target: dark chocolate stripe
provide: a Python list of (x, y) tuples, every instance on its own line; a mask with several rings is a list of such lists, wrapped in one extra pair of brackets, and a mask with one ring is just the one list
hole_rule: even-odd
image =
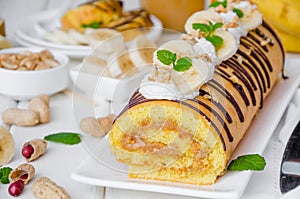
[(142, 96), (139, 92), (137, 89), (129, 100), (130, 101), (135, 99), (140, 96)]
[(229, 101), (234, 107), (236, 111), (241, 122), (244, 122), (244, 116), (239, 106), (233, 96), (221, 85), (213, 79), (212, 80), (207, 83), (207, 84), (213, 88), (217, 91), (227, 99), (229, 100)]
[[(261, 41), (252, 34), (252, 31), (250, 31), (247, 36), (248, 37), (252, 39), (252, 40), (258, 44), (259, 44), (260, 47), (266, 52), (268, 52), (267, 46), (264, 46), (260, 45)], [(254, 31), (253, 33), (255, 33)]]
[(247, 54), (243, 52), (239, 49), (238, 48), (237, 54), (239, 54), (241, 56), (251, 64), (246, 63), (248, 62), (243, 61), (243, 63), (246, 67), (250, 69), (250, 68), (254, 68), (255, 70), (258, 74), (262, 82), (263, 92), (266, 92), (266, 86), (267, 88), (266, 84), (263, 74), (256, 64), (251, 60)]
[[(243, 82), (247, 89), (251, 97), (252, 102), (253, 106), (256, 106), (256, 100), (254, 92), (254, 90), (258, 90), (257, 89), (256, 85), (255, 85), (253, 80), (250, 75), (246, 70), (242, 68), (238, 62), (236, 62), (232, 59), (230, 60), (226, 60), (224, 63), (224, 65), (228, 65), (230, 67), (234, 70), (233, 75), (234, 75)], [(246, 78), (244, 77), (245, 75), (246, 77)], [(248, 83), (250, 82), (250, 84)], [(249, 82), (248, 81), (249, 79)]]
[(200, 88), (199, 91), (199, 95), (202, 96), (206, 95), (210, 95), (208, 92)]
[(227, 65), (222, 64), (218, 66), (217, 65), (216, 70), (217, 70), (223, 73), (223, 75), (227, 77), (228, 78), (230, 78), (232, 76), (230, 75), (225, 71), (221, 68), (228, 68)]
[[(265, 91), (263, 90), (266, 90), (266, 87), (263, 75), (262, 74), (258, 68), (256, 71), (260, 77), (261, 78), (261, 82), (260, 82), (258, 77), (257, 75), (251, 66), (251, 65), (244, 61), (243, 60), (244, 67), (245, 65), (248, 69), (253, 71), (253, 73), (255, 76), (259, 86), (260, 92), (260, 108), (262, 108), (263, 104), (263, 94)], [(255, 67), (254, 68), (255, 70)]]
[(285, 51), (282, 43), (281, 42), (281, 41), (278, 36), (272, 28), (264, 21), (263, 20), (263, 25), (262, 23), (263, 27), (264, 27), (270, 32), (277, 41), (279, 45), (282, 52), (283, 66), (281, 70), (282, 73), (281, 74), (283, 79), (287, 79), (289, 77), (285, 76), (284, 70), (285, 58)]
[[(255, 59), (258, 63), (260, 67), (263, 71), (266, 79), (268, 89), (270, 85), (270, 79), (269, 74), (267, 70), (262, 62), (258, 57), (255, 52), (254, 54), (252, 50), (251, 49), (251, 54)], [(252, 46), (246, 43), (247, 41), (243, 39), (241, 39), (241, 45), (242, 45), (248, 49), (252, 48), (250, 47)], [(254, 62), (250, 57), (244, 53), (244, 55), (246, 55), (246, 59), (250, 62), (250, 64), (258, 68), (256, 64)], [(264, 92), (266, 92), (266, 89), (264, 89)]]
[[(241, 66), (241, 65), (238, 60), (234, 59), (234, 57), (230, 58), (232, 59), (227, 60), (228, 62), (232, 62), (235, 69), (239, 71), (246, 76), (254, 90), (255, 92), (257, 89), (257, 87), (249, 73), (242, 67)], [(253, 70), (249, 70), (252, 72), (253, 72)]]
[(239, 92), (244, 101), (246, 106), (249, 106), (250, 104), (250, 103), (247, 96), (246, 95), (242, 86), (236, 83), (235, 83), (229, 78), (225, 75), (225, 74), (229, 75), (227, 73), (223, 74), (217, 71), (214, 72), (219, 75), (227, 81), (231, 83), (235, 89)]
[[(270, 72), (274, 71), (273, 70), (272, 66), (270, 62), (264, 53), (264, 51), (263, 53), (260, 49), (261, 46), (260, 43), (256, 43), (255, 40), (253, 43), (252, 38), (253, 37), (247, 37), (247, 39), (246, 40), (256, 48), (253, 48), (254, 52), (255, 50), (257, 54), (261, 56), (261, 57), (265, 62)], [(249, 32), (249, 36), (251, 35)]]
[(233, 141), (233, 137), (227, 125), (221, 116), (211, 107), (205, 103), (202, 102), (202, 101), (195, 99), (189, 99), (189, 101), (192, 101), (202, 106), (208, 110), (215, 116), (216, 116), (218, 120), (219, 120), (227, 134), (229, 141), (231, 142)]
[[(212, 104), (213, 102), (213, 105), (217, 107), (223, 114), (228, 122), (230, 123), (234, 122), (233, 121), (231, 117), (224, 107), (223, 106), (223, 105), (218, 102), (217, 102), (212, 99), (210, 100)], [(210, 95), (209, 93), (201, 89), (199, 91), (199, 95), (202, 96), (207, 95), (205, 94)]]
[(192, 105), (186, 102), (182, 101), (177, 101), (180, 103), (192, 109), (198, 113), (206, 118), (207, 120), (213, 127), (217, 132), (221, 140), (223, 147), (223, 148), (226, 152), (226, 147), (224, 139), (220, 131), (213, 121), (204, 113), (203, 112)]
[(285, 51), (283, 46), (278, 36), (272, 28), (264, 21), (263, 21), (262, 25), (269, 31), (278, 42), (279, 45), (282, 52), (283, 60), (284, 62), (285, 60)]

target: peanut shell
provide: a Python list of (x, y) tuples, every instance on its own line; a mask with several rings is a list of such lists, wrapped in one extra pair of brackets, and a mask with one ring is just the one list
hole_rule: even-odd
[(111, 114), (109, 116), (103, 117), (97, 119), (93, 117), (87, 117), (81, 120), (80, 123), (80, 127), (82, 131), (93, 136), (98, 137), (102, 137), (106, 135), (108, 133), (112, 126), (113, 122), (115, 118), (115, 115)]
[(68, 199), (72, 198), (70, 196), (65, 189), (46, 177), (40, 177), (34, 182), (31, 188), (31, 190), (33, 194), (36, 199)]
[[(35, 173), (35, 169), (31, 164), (25, 163), (20, 165), (10, 173), (9, 178), (10, 183), (14, 182), (18, 180), (23, 180), (24, 184), (26, 184), (34, 177)], [(21, 177), (27, 174), (28, 175), (27, 178)]]
[(9, 125), (14, 124), (20, 126), (33, 126), (39, 123), (39, 114), (36, 112), (32, 110), (28, 110), (15, 108), (7, 108), (2, 114), (2, 120)]
[(29, 158), (25, 158), (27, 162), (33, 161), (34, 160), (38, 158), (44, 154), (46, 152), (47, 148), (47, 142), (45, 140), (41, 139), (36, 139), (32, 140), (28, 142), (24, 143), (23, 147), (21, 148), (27, 147), (25, 146), (31, 145), (33, 147), (34, 151), (30, 157)]
[(50, 112), (48, 100), (43, 96), (38, 96), (33, 98), (32, 98), (29, 103), (29, 110), (32, 110), (38, 113), (39, 115), (39, 122), (41, 123), (45, 123), (49, 122), (50, 118)]

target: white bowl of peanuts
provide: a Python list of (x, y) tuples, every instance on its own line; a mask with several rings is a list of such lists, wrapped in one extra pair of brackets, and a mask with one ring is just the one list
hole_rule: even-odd
[(27, 100), (40, 94), (46, 94), (51, 95), (64, 89), (68, 86), (69, 80), (67, 63), (69, 62), (68, 57), (62, 54), (56, 52), (38, 48), (11, 48), (0, 51), (0, 93), (7, 96), (12, 99), (17, 100)]

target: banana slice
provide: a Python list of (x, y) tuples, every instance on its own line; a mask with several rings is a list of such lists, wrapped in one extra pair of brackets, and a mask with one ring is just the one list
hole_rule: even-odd
[(241, 23), (243, 27), (246, 31), (248, 31), (257, 27), (262, 24), (262, 14), (257, 10), (257, 6), (256, 5), (251, 3), (248, 1), (240, 1), (242, 2), (232, 4), (233, 8), (235, 8), (239, 9), (243, 12), (243, 16), (240, 20)]
[(201, 59), (192, 59), (192, 66), (191, 68), (187, 70), (182, 72), (178, 72), (174, 70), (171, 71), (171, 78), (173, 82), (178, 90), (182, 95), (192, 95), (196, 92), (198, 95), (198, 91), (201, 86), (206, 82), (207, 82), (210, 77), (210, 67), (213, 65), (209, 65), (209, 63)]
[(188, 34), (194, 32), (193, 25), (195, 23), (201, 23), (208, 24), (209, 21), (216, 23), (218, 22), (222, 22), (222, 17), (217, 13), (211, 10), (203, 10), (205, 11), (200, 11), (195, 13), (188, 18), (185, 24), (185, 30)]
[(62, 44), (77, 45), (78, 43), (74, 38), (70, 37), (71, 36), (67, 33), (61, 30), (56, 30), (52, 32), (47, 32), (45, 36), (46, 39), (55, 43)]
[(0, 126), (0, 167), (3, 165), (8, 164), (11, 160), (14, 154), (15, 148), (15, 143), (13, 138), (10, 132), (3, 127)]
[(89, 30), (86, 34), (86, 36), (90, 46), (96, 49), (98, 52), (103, 53), (112, 53), (120, 49), (121, 49), (125, 48), (125, 44), (123, 36), (118, 31), (111, 29), (106, 28), (102, 28), (93, 31)]
[(129, 46), (129, 55), (131, 60), (134, 64), (136, 67), (140, 67), (144, 65), (152, 65), (153, 55), (154, 52), (157, 48), (156, 44), (151, 40), (147, 38), (147, 37), (143, 35), (140, 35), (134, 39)]
[(130, 74), (137, 70), (134, 65), (129, 56), (129, 54), (127, 50), (123, 49), (114, 53), (110, 56), (106, 70), (108, 70), (111, 76), (111, 77), (118, 78), (130, 76)]
[(88, 45), (88, 41), (85, 35), (75, 30), (71, 29), (68, 32), (69, 36), (75, 40), (79, 45)]
[(93, 54), (88, 56), (83, 59), (83, 64), (84, 64), (81, 70), (84, 72), (92, 74), (103, 75), (109, 77), (110, 77), (110, 74), (108, 70), (104, 70), (106, 69), (107, 61), (100, 58)]
[(229, 32), (222, 29), (218, 29), (215, 31), (215, 35), (219, 36), (223, 38), (223, 42), (222, 46), (216, 49), (218, 59), (221, 61), (223, 61), (233, 56), (237, 50), (238, 48), (238, 44), (236, 40), (233, 35)]
[(242, 20), (240, 20), (243, 27), (246, 31), (252, 30), (253, 29), (257, 27), (262, 24), (262, 15), (259, 11), (255, 10), (252, 10), (251, 14), (249, 16), (245, 16), (240, 19)]
[(153, 62), (155, 66), (171, 69), (172, 67), (173, 66), (163, 64), (159, 59), (158, 61), (157, 54), (158, 50), (163, 50), (168, 50), (174, 53), (176, 53), (177, 57), (182, 57), (186, 56), (191, 57), (194, 55), (194, 51), (192, 45), (186, 41), (177, 39), (179, 40), (172, 40), (165, 43), (159, 47), (159, 49), (155, 52), (154, 53)]

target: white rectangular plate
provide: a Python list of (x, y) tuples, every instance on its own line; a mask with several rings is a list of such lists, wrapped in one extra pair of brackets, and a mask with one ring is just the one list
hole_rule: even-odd
[[(245, 189), (252, 174), (252, 171), (234, 172), (228, 172), (218, 180), (216, 184), (208, 186), (203, 186), (189, 185), (177, 183), (172, 183), (156, 181), (133, 179), (129, 179), (126, 172), (125, 173), (112, 168), (121, 168), (126, 171), (126, 165), (119, 164), (111, 154), (107, 145), (106, 137), (97, 148), (96, 156), (101, 157), (101, 161), (89, 156), (72, 174), (72, 178), (77, 181), (88, 184), (116, 188), (137, 190), (173, 194), (191, 196), (210, 198), (229, 198), (231, 199), (240, 197)], [(246, 134), (232, 156), (233, 159), (241, 155), (257, 153), (262, 154), (267, 144), (275, 129), (300, 82), (300, 59), (289, 59), (286, 64), (286, 72), (290, 78), (286, 80), (279, 80), (264, 103), (264, 108), (258, 112)]]

